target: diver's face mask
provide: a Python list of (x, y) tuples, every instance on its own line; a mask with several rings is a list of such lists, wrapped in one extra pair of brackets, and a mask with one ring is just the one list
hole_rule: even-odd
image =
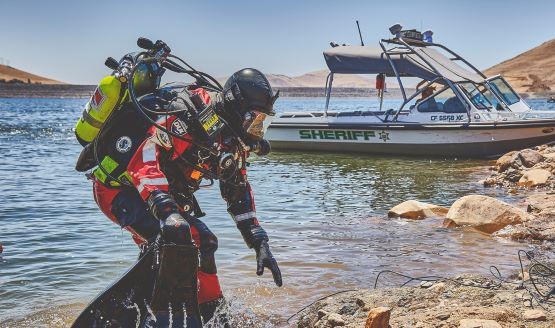
[(255, 140), (259, 140), (263, 139), (264, 135), (264, 121), (267, 116), (267, 114), (255, 110), (251, 110), (246, 112), (243, 117), (243, 129), (247, 135), (249, 137)]

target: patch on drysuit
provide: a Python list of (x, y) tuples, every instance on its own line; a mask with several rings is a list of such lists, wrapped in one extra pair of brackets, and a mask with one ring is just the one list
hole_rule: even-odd
[(166, 148), (170, 148), (171, 147), (171, 143), (169, 137), (167, 133), (162, 131), (158, 129), (156, 129), (156, 137), (153, 141), (161, 146)]
[(179, 136), (182, 136), (186, 134), (187, 132), (187, 126), (184, 122), (179, 119), (175, 119), (171, 126), (171, 132)]
[(132, 141), (130, 137), (126, 136), (121, 136), (123, 137), (118, 138), (116, 142), (116, 150), (121, 153), (124, 153), (129, 152), (132, 146)]

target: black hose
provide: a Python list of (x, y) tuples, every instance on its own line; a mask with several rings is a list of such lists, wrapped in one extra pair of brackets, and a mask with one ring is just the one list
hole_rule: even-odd
[[(223, 91), (223, 88), (219, 82), (214, 78), (210, 75), (203, 72), (200, 72), (180, 58), (174, 55), (169, 55), (168, 57), (177, 59), (179, 61), (185, 65), (201, 77), (202, 80), (209, 85), (220, 91)], [(210, 80), (214, 83), (212, 83), (206, 79)]]
[[(183, 141), (188, 142), (198, 147), (208, 151), (212, 154), (216, 155), (217, 153), (214, 152), (214, 149), (201, 144), (190, 138), (184, 137), (172, 132), (156, 122), (146, 113), (147, 111), (152, 112), (152, 111), (144, 107), (137, 99), (133, 85), (133, 79), (136, 69), (140, 63), (145, 62), (155, 61), (156, 59), (152, 58), (147, 60), (142, 60), (133, 67), (131, 71), (130, 76), (128, 80), (128, 88), (131, 100), (141, 115), (151, 124), (162, 131)], [(156, 112), (158, 114), (162, 113)]]

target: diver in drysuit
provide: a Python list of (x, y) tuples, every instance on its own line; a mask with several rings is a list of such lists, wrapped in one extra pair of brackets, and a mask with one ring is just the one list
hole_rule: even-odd
[[(187, 255), (190, 264), (195, 262), (197, 247), (201, 253), (198, 268), (198, 287), (196, 277), (182, 286), (197, 297), (201, 316), (206, 323), (222, 299), (214, 257), (218, 245), (216, 236), (199, 219), (203, 214), (193, 194), (199, 188), (202, 179), (219, 179), (222, 196), (228, 202), (228, 210), (249, 247), (255, 249), (257, 257), (257, 274), (262, 275), (265, 266), (270, 269), (278, 286), (282, 284), (279, 268), (269, 249), (268, 236), (257, 220), (251, 189), (246, 176), (247, 157), (251, 151), (262, 155), (269, 152), (269, 143), (263, 139), (262, 123), (266, 115), (273, 115), (273, 104), (277, 98), (263, 74), (253, 69), (241, 70), (229, 78), (222, 92), (210, 91), (198, 85), (174, 86), (158, 89), (160, 69), (151, 63), (136, 70), (150, 82), (143, 86), (134, 79), (133, 83), (139, 84), (139, 95), (151, 92), (140, 99), (140, 104), (157, 124), (151, 125), (138, 114), (135, 108), (138, 104), (123, 100), (119, 109), (110, 116), (110, 123), (119, 127), (102, 132), (87, 144), (80, 161), (81, 171), (93, 157), (98, 165), (92, 175), (95, 199), (101, 209), (110, 219), (131, 232), (135, 241), (143, 247), (153, 243), (160, 232), (164, 242), (180, 246), (181, 252), (167, 251), (164, 255), (174, 264)], [(164, 294), (171, 284), (176, 284), (175, 269), (159, 268), (151, 301), (165, 304), (170, 300)], [(111, 99), (101, 99), (108, 93), (97, 90), (87, 106), (99, 106)], [(194, 108), (198, 113), (205, 114), (202, 123), (191, 119), (182, 107)], [(185, 274), (182, 280), (190, 278)]]

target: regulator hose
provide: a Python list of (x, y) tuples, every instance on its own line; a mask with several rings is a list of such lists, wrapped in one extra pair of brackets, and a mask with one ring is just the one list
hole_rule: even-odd
[[(151, 110), (144, 107), (137, 98), (133, 85), (133, 80), (136, 69), (140, 63), (146, 63), (158, 61), (154, 58), (140, 60), (132, 69), (128, 81), (128, 88), (131, 100), (140, 114), (151, 124), (162, 131), (181, 140), (192, 144), (209, 152), (214, 155), (218, 155), (218, 152), (212, 148), (204, 145), (190, 138), (184, 137), (172, 132), (165, 127), (159, 124), (149, 116), (146, 112), (152, 112)], [(164, 114), (166, 113), (155, 112), (158, 114)]]

